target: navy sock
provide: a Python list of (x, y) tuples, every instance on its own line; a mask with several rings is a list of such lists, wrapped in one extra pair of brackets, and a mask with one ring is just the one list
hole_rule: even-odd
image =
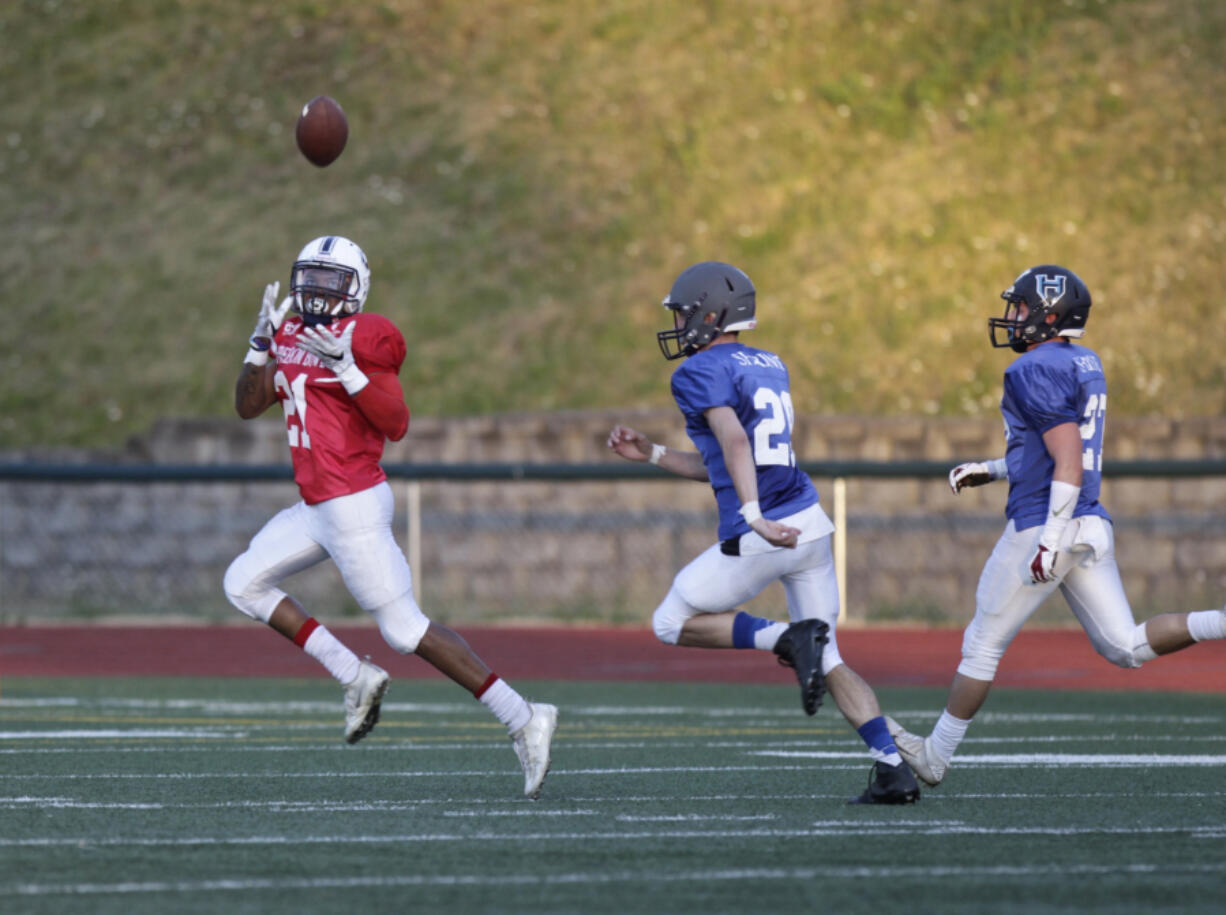
[(879, 716), (858, 727), (857, 731), (868, 746), (874, 759), (884, 759), (891, 764), (901, 761), (897, 748), (890, 734), (883, 715)]
[(733, 639), (733, 647), (739, 649), (752, 649), (756, 647), (754, 641), (754, 633), (772, 624), (776, 621), (753, 616), (743, 611), (739, 611), (734, 618), (732, 635)]

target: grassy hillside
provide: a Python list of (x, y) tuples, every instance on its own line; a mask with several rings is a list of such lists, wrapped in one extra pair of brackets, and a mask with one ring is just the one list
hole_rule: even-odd
[[(411, 343), (403, 378), (418, 414), (666, 404), (670, 368), (654, 348), (661, 296), (684, 265), (707, 257), (735, 261), (756, 279), (762, 328), (751, 340), (790, 359), (799, 409), (810, 413), (994, 413), (1007, 353), (987, 347), (985, 319), (1000, 309), (998, 294), (1024, 266), (1053, 260), (1086, 278), (1097, 301), (1087, 340), (1106, 360), (1116, 414), (1204, 415), (1226, 410), (1226, 375), (1214, 318), (1226, 295), (1225, 6), (1215, 0), (920, 0), (657, 3), (648, 0), (390, 1), (375, 5), (229, 0), (29, 0), (0, 6), (0, 199), (5, 219), (0, 270), (6, 320), (0, 342), (0, 445), (115, 445), (162, 415), (230, 416), (233, 381), (265, 282), (283, 280), (300, 245), (317, 234), (346, 233), (366, 249), (375, 275), (369, 307), (393, 317)], [(303, 101), (323, 92), (338, 98), (351, 118), (350, 147), (330, 169), (315, 169), (295, 152), (292, 128)]]

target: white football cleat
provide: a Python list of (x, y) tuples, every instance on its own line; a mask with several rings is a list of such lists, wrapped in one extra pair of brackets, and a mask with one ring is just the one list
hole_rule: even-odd
[(386, 671), (366, 660), (362, 660), (355, 680), (345, 687), (346, 724), (345, 731), (345, 741), (350, 744), (355, 744), (370, 732), (378, 721), (380, 716), (381, 701), (388, 688), (390, 678)]
[(532, 715), (529, 721), (511, 736), (514, 749), (525, 774), (524, 795), (531, 799), (537, 799), (551, 764), (551, 743), (557, 724), (558, 709), (551, 704), (539, 703), (529, 703)]
[(949, 761), (943, 760), (932, 750), (930, 738), (922, 738), (908, 731), (888, 715), (884, 717), (890, 734), (902, 757), (912, 769), (917, 777), (927, 785), (934, 787), (941, 783), (950, 765)]

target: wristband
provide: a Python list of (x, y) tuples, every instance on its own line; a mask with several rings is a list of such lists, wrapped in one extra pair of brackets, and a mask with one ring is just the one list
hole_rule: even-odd
[(749, 502), (745, 503), (740, 507), (739, 512), (747, 524), (752, 525), (754, 522), (763, 518), (760, 508), (759, 501), (756, 499)]
[(349, 396), (355, 396), (369, 384), (369, 377), (354, 364), (350, 364), (341, 372), (336, 375)]
[(1081, 487), (1063, 481), (1052, 480), (1049, 500), (1049, 511), (1039, 543), (1044, 547), (1053, 552), (1057, 550), (1064, 531), (1072, 517), (1079, 498)]
[(657, 465), (666, 453), (667, 450), (665, 446), (660, 444), (653, 444), (651, 454), (648, 460), (649, 464)]
[(1007, 459), (1001, 458), (1000, 459), (990, 460), (985, 462), (989, 476), (992, 481), (1003, 479), (1008, 479)]
[(269, 359), (269, 352), (266, 350), (261, 350), (250, 347), (243, 361), (246, 364), (250, 364), (259, 367), (266, 365)]

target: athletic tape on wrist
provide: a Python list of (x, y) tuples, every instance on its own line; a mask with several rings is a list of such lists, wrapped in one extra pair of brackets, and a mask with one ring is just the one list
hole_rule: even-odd
[(1054, 479), (1051, 484), (1048, 514), (1040, 540), (1041, 545), (1052, 551), (1057, 550), (1065, 529), (1072, 518), (1082, 487)]
[(649, 463), (657, 466), (665, 454), (667, 450), (665, 446), (660, 444), (653, 444), (651, 454), (648, 460)]
[(751, 525), (757, 520), (764, 518), (760, 509), (759, 500), (755, 500), (745, 503), (740, 507), (739, 512), (747, 523)]
[(366, 387), (369, 382), (368, 376), (354, 364), (350, 364), (337, 376), (347, 393), (354, 396)]

